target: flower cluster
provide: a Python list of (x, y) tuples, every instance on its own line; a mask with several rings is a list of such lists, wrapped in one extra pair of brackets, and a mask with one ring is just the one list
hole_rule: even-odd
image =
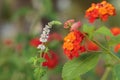
[(83, 45), (82, 47), (82, 42), (84, 38), (84, 36), (80, 31), (76, 30), (73, 30), (75, 31), (71, 31), (64, 39), (64, 44), (63, 45), (64, 53), (69, 57), (67, 58), (71, 59), (75, 57), (78, 57), (79, 55), (79, 51), (81, 53), (85, 51), (85, 47)]
[[(112, 28), (111, 27), (111, 31), (114, 36), (116, 36), (120, 35), (120, 28), (116, 27)], [(120, 49), (120, 43), (116, 45), (114, 49), (114, 53), (115, 51), (117, 53)]]
[(47, 53), (43, 54), (44, 56), (44, 58), (46, 61), (42, 63), (42, 66), (47, 67), (50, 69), (52, 69), (56, 67), (58, 63), (58, 56), (55, 52), (51, 51), (49, 51), (49, 56)]
[[(66, 21), (64, 25), (64, 28), (69, 28), (70, 27), (70, 32), (64, 39), (63, 48), (64, 52), (67, 56), (69, 59), (74, 59), (72, 58), (77, 57), (82, 53), (88, 51), (98, 51), (99, 49), (99, 48), (95, 43), (90, 40), (89, 40), (85, 37), (86, 33), (82, 32), (81, 32), (77, 29), (81, 26), (81, 22), (80, 21), (76, 22), (72, 19), (67, 21)], [(68, 26), (69, 26), (69, 27), (65, 27)]]
[(115, 9), (113, 5), (105, 1), (100, 2), (102, 3), (96, 3), (98, 4), (93, 3), (89, 9), (87, 9), (86, 14), (87, 19), (88, 18), (91, 23), (95, 21), (95, 19), (99, 18), (103, 21), (106, 21), (110, 15), (111, 16), (112, 16), (116, 14), (116, 13)]

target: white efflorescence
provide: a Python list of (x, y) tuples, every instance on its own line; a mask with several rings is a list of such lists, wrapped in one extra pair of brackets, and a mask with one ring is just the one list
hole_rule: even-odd
[(49, 36), (48, 36), (50, 32), (50, 30), (51, 26), (50, 28), (47, 24), (44, 29), (43, 27), (43, 31), (40, 38), (40, 41), (44, 43), (45, 42), (47, 42), (47, 40)]
[[(47, 42), (49, 36), (50, 30), (51, 27), (52, 29), (52, 25), (48, 24), (49, 25), (45, 25), (45, 28), (44, 26), (43, 31), (41, 35), (39, 40), (41, 40), (39, 41), (43, 43)], [(39, 44), (37, 48), (42, 50), (46, 50), (44, 49), (46, 48), (44, 44), (40, 44), (40, 46)]]
[(47, 26), (46, 24), (45, 27), (44, 26), (43, 31), (41, 35), (40, 34), (40, 39), (39, 39), (41, 43), (42, 41), (42, 44), (38, 45), (38, 47), (37, 48), (42, 50), (42, 51), (46, 49), (45, 45), (43, 44), (47, 42), (49, 36), (50, 30), (52, 27), (52, 25), (56, 25), (54, 24), (60, 25), (62, 23), (58, 21), (51, 21), (53, 22), (49, 22)]
[(46, 48), (44, 44), (40, 44), (40, 46), (39, 44), (37, 48), (42, 50), (46, 50), (44, 49)]

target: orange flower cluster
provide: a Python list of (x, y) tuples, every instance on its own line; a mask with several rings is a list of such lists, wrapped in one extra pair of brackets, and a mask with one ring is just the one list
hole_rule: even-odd
[[(120, 35), (120, 28), (116, 27), (112, 28), (111, 27), (111, 31), (114, 36)], [(114, 53), (115, 51), (117, 53), (120, 49), (120, 43), (116, 45), (114, 49)]]
[(71, 31), (64, 39), (64, 43), (63, 46), (64, 52), (68, 57), (69, 59), (73, 59), (74, 57), (78, 57), (79, 55), (79, 51), (81, 53), (85, 51), (85, 47), (81, 45), (82, 42), (84, 38), (84, 35), (79, 31), (77, 30), (73, 30), (75, 31)]
[(96, 20), (95, 19), (99, 18), (103, 21), (106, 21), (110, 15), (111, 16), (112, 16), (116, 14), (116, 13), (115, 9), (113, 5), (105, 1), (100, 2), (102, 3), (96, 3), (98, 4), (93, 3), (89, 9), (87, 9), (86, 14), (87, 19), (88, 18), (91, 23), (92, 23)]

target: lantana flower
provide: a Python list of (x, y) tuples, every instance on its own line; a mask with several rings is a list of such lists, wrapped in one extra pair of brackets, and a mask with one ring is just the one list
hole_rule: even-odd
[(81, 53), (85, 51), (85, 47), (82, 45), (83, 38), (84, 40), (84, 35), (79, 31), (77, 30), (73, 30), (75, 31), (71, 31), (64, 39), (64, 43), (63, 46), (64, 52), (67, 56), (69, 59), (73, 59), (74, 57), (78, 57), (80, 54)]
[(107, 21), (108, 17), (110, 16), (114, 16), (116, 13), (115, 9), (113, 5), (105, 1), (100, 2), (102, 3), (96, 3), (98, 4), (93, 3), (90, 8), (89, 7), (86, 11), (86, 13), (85, 17), (88, 18), (91, 23), (92, 23), (97, 19), (99, 18), (103, 21)]
[[(79, 21), (75, 22), (74, 23), (72, 22), (71, 26), (69, 26), (70, 31), (67, 35), (66, 37), (65, 35), (63, 46), (64, 54), (70, 59), (72, 59), (76, 57), (79, 57), (81, 53), (82, 54), (83, 52), (92, 51), (96, 51), (100, 50), (98, 46), (96, 45), (98, 44), (96, 44), (92, 41), (88, 39), (85, 35), (87, 34), (85, 33), (80, 31), (77, 29), (81, 27), (81, 22)], [(69, 21), (68, 19), (67, 23)], [(65, 23), (66, 25), (66, 22)]]

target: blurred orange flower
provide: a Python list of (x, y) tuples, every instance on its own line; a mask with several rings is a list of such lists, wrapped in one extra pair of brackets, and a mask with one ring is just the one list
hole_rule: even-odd
[(106, 21), (110, 15), (111, 16), (112, 16), (116, 14), (116, 13), (115, 9), (113, 5), (105, 1), (101, 1), (103, 2), (95, 4), (93, 3), (91, 6), (91, 7), (86, 10), (86, 15), (85, 15), (89, 20), (92, 24), (95, 20), (96, 19), (100, 18), (102, 21)]
[(114, 52), (118, 53), (120, 49), (120, 44), (117, 44), (114, 49)]
[(116, 36), (120, 34), (120, 28), (118, 27), (114, 27), (110, 29), (113, 35)]

